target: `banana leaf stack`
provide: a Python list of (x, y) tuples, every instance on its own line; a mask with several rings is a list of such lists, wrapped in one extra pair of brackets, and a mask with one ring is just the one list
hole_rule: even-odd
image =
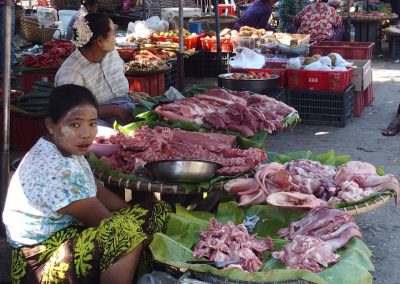
[(32, 92), (25, 94), (21, 96), (14, 102), (13, 106), (16, 108), (28, 113), (38, 115), (43, 115), (46, 113), (50, 95), (54, 87), (53, 83), (46, 82), (42, 81), (38, 81), (33, 84)]

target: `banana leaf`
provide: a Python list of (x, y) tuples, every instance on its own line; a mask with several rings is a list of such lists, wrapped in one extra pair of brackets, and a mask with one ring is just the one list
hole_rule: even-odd
[[(267, 163), (273, 162), (277, 162), (283, 164), (290, 161), (298, 159), (307, 159), (322, 162), (320, 163), (337, 167), (349, 161), (351, 156), (347, 155), (335, 155), (334, 150), (331, 150), (325, 153), (319, 154), (314, 154), (309, 150), (302, 151), (290, 152), (281, 154), (276, 152), (268, 152), (268, 158)], [(373, 200), (382, 196), (390, 195), (391, 196), (396, 197), (396, 191), (390, 189), (380, 192), (376, 192), (366, 197), (359, 200), (353, 202), (349, 202), (333, 203), (330, 205), (336, 208), (343, 208), (350, 207), (356, 205), (363, 204), (366, 202)], [(376, 170), (379, 175), (384, 175), (383, 165)]]
[(221, 223), (225, 223), (230, 220), (237, 224), (242, 223), (244, 217), (259, 213), (260, 219), (254, 230), (260, 238), (271, 235), (274, 245), (274, 252), (279, 250), (289, 241), (278, 238), (277, 231), (300, 219), (305, 215), (305, 211), (295, 210), (286, 210), (262, 205), (239, 208), (236, 202), (221, 203), (215, 215), (208, 212), (194, 212), (188, 211), (181, 206), (177, 206), (176, 214), (171, 214), (165, 235), (157, 232), (151, 244), (150, 248), (156, 260), (171, 266), (182, 268), (187, 268), (192, 270), (211, 274), (233, 280), (260, 282), (272, 281), (281, 281), (301, 279), (315, 283), (330, 283), (339, 284), (372, 283), (372, 277), (370, 273), (374, 268), (370, 260), (371, 252), (361, 240), (354, 238), (343, 248), (336, 252), (342, 256), (339, 262), (327, 268), (323, 272), (316, 274), (305, 270), (295, 269), (286, 269), (283, 264), (266, 253), (262, 261), (264, 265), (261, 271), (256, 273), (249, 273), (236, 269), (226, 269), (220, 270), (207, 265), (197, 265), (187, 264), (186, 261), (195, 259), (192, 255), (194, 247), (199, 240), (199, 232), (209, 228), (208, 220), (213, 216)]

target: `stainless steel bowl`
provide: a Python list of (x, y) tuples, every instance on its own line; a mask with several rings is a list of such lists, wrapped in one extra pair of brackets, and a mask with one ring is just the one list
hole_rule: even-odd
[(163, 160), (161, 161), (151, 162), (146, 164), (145, 167), (149, 170), (151, 174), (154, 179), (162, 182), (173, 183), (197, 183), (209, 180), (215, 176), (218, 169), (222, 167), (222, 165), (214, 162), (201, 160)]
[(231, 73), (225, 73), (227, 74), (222, 74), (218, 76), (218, 85), (224, 88), (235, 91), (249, 91), (260, 94), (266, 94), (272, 89), (276, 89), (278, 85), (279, 81), (279, 75), (271, 74), (271, 77), (267, 79), (237, 79), (227, 78), (233, 74)]

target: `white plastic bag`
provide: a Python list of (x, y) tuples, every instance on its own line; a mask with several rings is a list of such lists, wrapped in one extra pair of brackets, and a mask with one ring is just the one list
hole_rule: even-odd
[(289, 69), (301, 69), (301, 67), (302, 65), (299, 57), (295, 57), (297, 58), (290, 58), (287, 63), (286, 68)]
[(248, 48), (244, 47), (236, 47), (234, 51), (237, 54), (231, 58), (230, 57), (229, 65), (233, 68), (242, 68), (257, 69), (261, 69), (265, 64), (265, 60), (264, 56), (259, 54)]

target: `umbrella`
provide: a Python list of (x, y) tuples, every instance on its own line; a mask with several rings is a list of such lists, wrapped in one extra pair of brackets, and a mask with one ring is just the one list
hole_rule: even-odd
[[(3, 124), (2, 126), (3, 130), (3, 135), (1, 145), (2, 146), (1, 153), (1, 161), (0, 198), (0, 220), (2, 220), (1, 214), (3, 210), (8, 186), (9, 166), (9, 125), (10, 127), (9, 118), (10, 105), (9, 98), (10, 91), (11, 59), (11, 24), (12, 0), (4, 0), (2, 31), (4, 31), (3, 56), (0, 60), (3, 60), (3, 96), (2, 100)], [(3, 221), (0, 224), (0, 234), (4, 234), (4, 230)]]

